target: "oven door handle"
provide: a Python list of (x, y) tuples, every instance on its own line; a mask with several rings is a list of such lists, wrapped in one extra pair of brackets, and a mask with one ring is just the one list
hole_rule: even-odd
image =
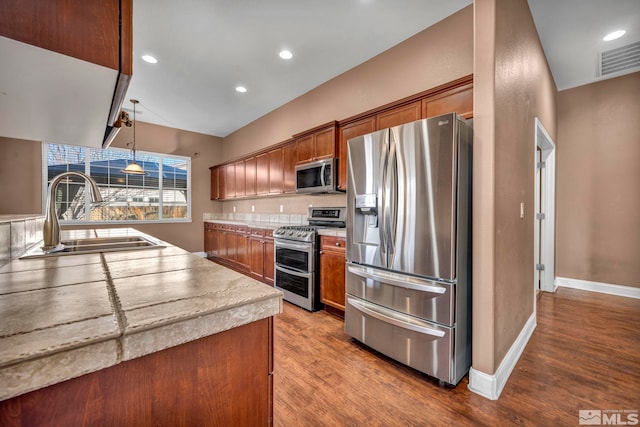
[(308, 253), (313, 252), (312, 243), (297, 243), (289, 241), (285, 241), (277, 239), (275, 239), (276, 248), (283, 248), (296, 250)]
[(382, 313), (374, 309), (369, 307), (364, 303), (351, 298), (347, 298), (348, 304), (355, 309), (363, 313), (386, 323), (405, 329), (433, 336), (438, 337), (444, 337), (446, 332), (425, 325), (422, 321), (421, 324), (417, 324), (417, 320), (411, 323)]
[(313, 273), (308, 272), (306, 273), (284, 268), (276, 264), (275, 267), (276, 270), (279, 271), (299, 277), (305, 278), (309, 278), (311, 277)]
[(434, 285), (434, 282), (427, 280), (414, 277), (399, 277), (391, 273), (380, 271), (373, 272), (369, 269), (353, 265), (348, 265), (347, 269), (351, 273), (366, 279), (369, 279), (377, 281), (382, 281), (391, 285), (413, 290), (437, 294), (444, 294), (447, 290), (445, 287)]

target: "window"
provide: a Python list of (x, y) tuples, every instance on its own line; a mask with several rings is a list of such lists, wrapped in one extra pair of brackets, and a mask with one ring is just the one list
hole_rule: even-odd
[(43, 145), (43, 199), (46, 200), (48, 186), (54, 177), (66, 171), (79, 171), (90, 175), (98, 184), (104, 203), (97, 206), (91, 206), (90, 191), (86, 184), (76, 179), (60, 182), (55, 195), (55, 201), (59, 220), (65, 222), (174, 222), (191, 220), (190, 197), (190, 158), (186, 157), (138, 151), (136, 151), (136, 161), (146, 170), (147, 175), (128, 175), (120, 172), (132, 160), (131, 151), (117, 148), (101, 149), (47, 143)]

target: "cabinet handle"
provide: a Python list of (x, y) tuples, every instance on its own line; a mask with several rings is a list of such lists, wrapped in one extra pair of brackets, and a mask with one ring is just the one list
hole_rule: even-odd
[(324, 252), (323, 251), (319, 251), (319, 253), (321, 256)]
[(336, 246), (340, 247), (338, 246), (340, 246), (340, 242), (336, 242), (335, 245)]

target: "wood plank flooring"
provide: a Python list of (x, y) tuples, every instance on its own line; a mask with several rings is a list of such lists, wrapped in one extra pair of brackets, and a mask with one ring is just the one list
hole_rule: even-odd
[(640, 410), (640, 300), (563, 288), (554, 293), (543, 293), (538, 300), (537, 328), (505, 387), (499, 400), (491, 401), (469, 391), (466, 376), (456, 388), (441, 388), (435, 380), (397, 363), (357, 343), (344, 333), (342, 320), (324, 312), (310, 313), (285, 302), (284, 313), (275, 317), (274, 422), (275, 427), (306, 426), (496, 426), (519, 425), (544, 426), (578, 425), (578, 411), (582, 409), (601, 409)]

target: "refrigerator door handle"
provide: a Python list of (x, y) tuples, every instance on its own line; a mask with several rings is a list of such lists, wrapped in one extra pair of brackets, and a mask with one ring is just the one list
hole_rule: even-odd
[(386, 211), (387, 207), (386, 203), (387, 193), (387, 178), (388, 156), (387, 144), (385, 143), (383, 147), (383, 152), (381, 161), (382, 165), (381, 170), (382, 170), (381, 191), (379, 199), (380, 203), (379, 211), (379, 215), (381, 222), (379, 230), (380, 236), (380, 251), (382, 255), (385, 255), (385, 260), (384, 265), (386, 265), (387, 243), (386, 239), (387, 227)]
[(436, 294), (444, 294), (447, 289), (441, 286), (434, 286), (431, 281), (427, 281), (417, 278), (411, 277), (410, 279), (404, 278), (404, 280), (392, 274), (380, 271), (375, 273), (366, 268), (353, 265), (348, 265), (347, 269), (349, 272), (366, 279), (381, 280), (388, 284), (412, 290)]
[[(397, 222), (397, 143), (393, 137), (394, 133), (390, 130), (390, 151), (388, 164), (387, 181), (387, 191), (389, 192), (389, 196), (387, 210), (387, 226), (388, 252), (391, 257), (395, 252), (395, 242)], [(390, 259), (389, 264), (391, 265), (392, 261)]]
[(433, 336), (438, 337), (444, 337), (445, 332), (427, 326), (423, 324), (410, 323), (400, 319), (382, 313), (372, 308), (368, 307), (362, 302), (351, 298), (347, 298), (349, 304), (354, 308), (363, 313), (386, 323), (405, 329)]

